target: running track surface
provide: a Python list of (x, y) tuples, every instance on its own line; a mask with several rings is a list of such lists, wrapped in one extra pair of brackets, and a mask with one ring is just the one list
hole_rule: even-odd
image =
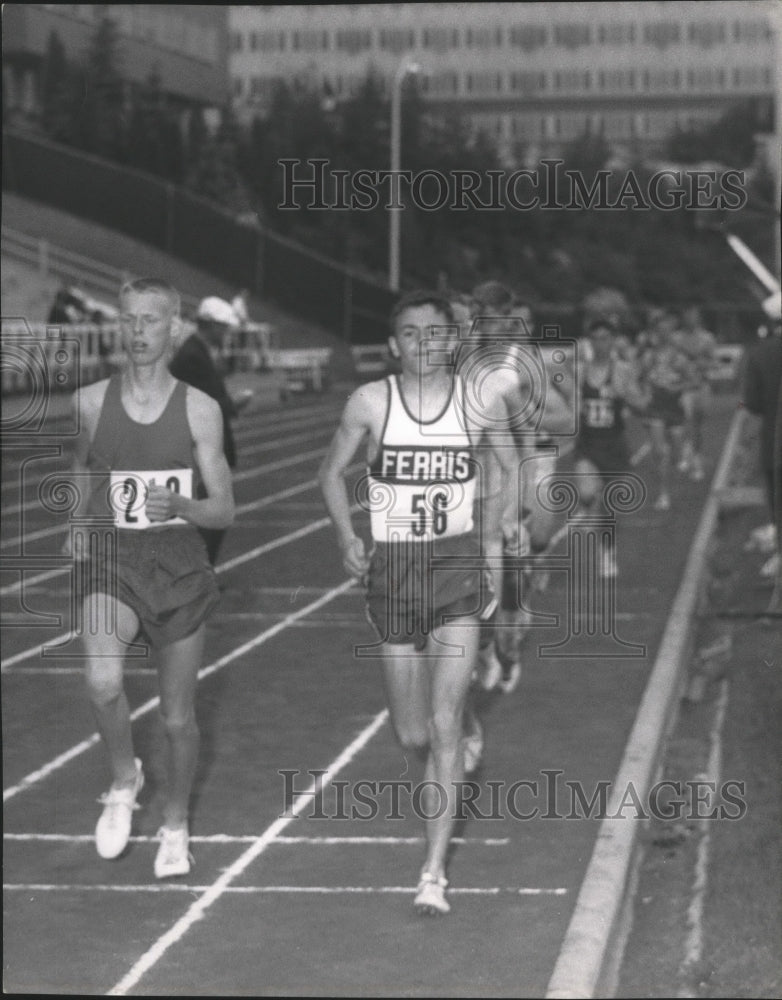
[[(346, 580), (314, 477), (347, 392), (344, 388), (238, 421), (240, 465), (234, 476), (239, 514), (220, 555), (221, 602), (210, 623), (197, 705), (202, 744), (193, 802), (191, 830), (196, 864), (187, 879), (157, 883), (151, 871), (160, 812), (162, 740), (157, 724), (155, 665), (145, 654), (128, 662), (126, 684), (147, 779), (127, 854), (113, 863), (98, 859), (91, 839), (108, 773), (82, 688), (78, 640), (70, 641), (70, 578), (59, 557), (68, 514), (43, 509), (38, 485), (68, 462), (67, 423), (49, 424), (35, 438), (5, 447), (2, 494), (5, 511), (2, 544), (5, 915), (5, 989), (11, 992), (266, 995), (542, 996), (554, 967), (599, 826), (597, 820), (547, 817), (573, 812), (569, 782), (581, 782), (586, 795), (615, 775), (677, 586), (734, 402), (718, 395), (708, 443), (708, 475), (703, 484), (676, 477), (672, 512), (657, 513), (647, 504), (618, 520), (619, 577), (613, 639), (574, 633), (581, 616), (564, 570), (553, 570), (548, 589), (532, 607), (544, 616), (526, 644), (525, 672), (515, 693), (478, 695), (487, 743), (476, 787), (479, 813), (460, 827), (450, 866), (452, 914), (441, 920), (418, 919), (411, 910), (412, 892), (423, 856), (422, 829), (403, 785), (396, 811), (388, 791), (358, 802), (356, 782), (421, 781), (421, 765), (397, 748), (387, 721), (376, 660), (353, 655), (354, 646), (373, 643), (360, 592)], [(320, 799), (301, 795), (286, 812), (284, 771), (298, 792), (313, 788), (312, 772), (325, 771), (341, 785), (326, 785)], [(652, 488), (653, 472), (647, 456), (634, 469)], [(67, 655), (41, 655), (41, 645), (58, 643)], [(630, 428), (634, 450), (646, 441), (642, 427)], [(564, 642), (555, 655), (537, 655), (537, 648)], [(515, 796), (508, 806), (508, 788), (521, 780)], [(556, 551), (567, 562), (565, 537)]]

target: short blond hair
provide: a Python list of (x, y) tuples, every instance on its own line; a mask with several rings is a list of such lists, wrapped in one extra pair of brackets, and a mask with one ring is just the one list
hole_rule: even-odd
[(179, 316), (181, 311), (181, 296), (177, 289), (170, 283), (164, 279), (153, 277), (143, 277), (125, 281), (119, 291), (118, 299), (121, 301), (127, 293), (143, 293), (150, 292), (158, 294), (165, 298), (169, 305), (172, 315)]

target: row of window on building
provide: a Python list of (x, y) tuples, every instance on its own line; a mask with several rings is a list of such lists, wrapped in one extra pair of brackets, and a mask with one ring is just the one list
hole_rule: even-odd
[[(458, 73), (454, 71), (445, 71), (422, 77), (420, 83), (422, 95), (434, 98), (461, 96), (477, 97), (502, 95), (523, 96), (572, 93), (638, 94), (669, 93), (687, 90), (718, 90), (751, 91), (769, 88), (772, 84), (771, 66), (753, 65), (733, 68), (715, 67), (692, 68), (685, 70), (664, 68), (639, 70), (631, 69), (601, 70), (514, 71), (505, 74), (490, 71)], [(277, 74), (234, 77), (233, 90), (235, 97), (266, 100), (284, 78)], [(358, 74), (338, 75), (322, 80), (323, 90), (338, 98), (356, 95), (366, 77)]]
[(501, 142), (551, 140), (569, 141), (587, 133), (604, 135), (607, 139), (616, 141), (636, 139), (657, 140), (670, 135), (677, 129), (684, 130), (704, 124), (709, 116), (702, 114), (695, 116), (687, 112), (663, 110), (651, 112), (559, 113), (477, 115), (472, 118), (474, 128), (486, 131)]
[(638, 41), (661, 48), (685, 42), (707, 49), (728, 42), (755, 44), (770, 38), (770, 28), (765, 18), (734, 20), (731, 26), (724, 21), (700, 21), (687, 24), (672, 20), (648, 22), (641, 25), (629, 22), (594, 25), (588, 22), (561, 23), (550, 26), (534, 24), (509, 26), (453, 28), (449, 27), (403, 28), (351, 28), (332, 30), (307, 29), (289, 30), (234, 30), (231, 34), (232, 52), (337, 51), (354, 55), (375, 47), (392, 52), (402, 52), (418, 47), (442, 52), (458, 48), (499, 48), (505, 45), (530, 51), (550, 44), (571, 49), (593, 44), (610, 45), (633, 44)]

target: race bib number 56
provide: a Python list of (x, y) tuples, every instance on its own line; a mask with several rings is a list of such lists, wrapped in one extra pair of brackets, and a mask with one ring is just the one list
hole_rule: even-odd
[(145, 471), (112, 471), (110, 475), (109, 500), (119, 528), (139, 530), (162, 525), (179, 525), (188, 523), (183, 519), (177, 516), (164, 521), (151, 522), (148, 518), (145, 509), (149, 488), (155, 484), (192, 499), (193, 470), (188, 468)]

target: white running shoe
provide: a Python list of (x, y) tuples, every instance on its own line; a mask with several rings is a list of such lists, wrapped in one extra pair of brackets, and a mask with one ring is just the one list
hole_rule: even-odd
[(154, 863), (154, 873), (157, 879), (161, 879), (189, 874), (193, 859), (189, 852), (189, 836), (187, 828), (170, 829), (163, 827), (157, 832), (161, 842)]
[(494, 641), (479, 651), (478, 670), (478, 679), (482, 688), (487, 691), (493, 690), (499, 684), (502, 674), (502, 666), (498, 658), (495, 647)]
[(764, 554), (772, 554), (776, 547), (776, 529), (773, 522), (756, 528), (750, 533), (749, 538), (744, 547), (744, 551), (758, 551)]
[(502, 674), (499, 685), (504, 694), (508, 694), (513, 692), (519, 683), (521, 675), (521, 664), (518, 660), (507, 664), (503, 665)]
[(670, 510), (671, 504), (670, 497), (668, 493), (665, 492), (660, 494), (654, 504), (654, 509), (658, 511), (666, 511)]
[(760, 575), (765, 578), (772, 578), (777, 576), (780, 571), (780, 555), (776, 552), (761, 568)]
[(450, 906), (445, 897), (445, 890), (449, 883), (443, 876), (437, 877), (427, 872), (422, 872), (413, 905), (418, 914), (432, 916), (443, 915), (450, 912)]
[(703, 480), (705, 476), (705, 472), (702, 457), (696, 454), (693, 459), (690, 471), (690, 476), (692, 480), (697, 482)]
[(677, 470), (683, 473), (691, 470), (694, 458), (694, 453), (690, 444), (685, 444), (677, 464)]
[(145, 784), (141, 761), (136, 757), (135, 762), (137, 773), (133, 787), (111, 788), (97, 800), (105, 806), (97, 823), (95, 831), (95, 844), (99, 856), (105, 859), (116, 859), (124, 850), (129, 840), (133, 810), (140, 808), (136, 803), (136, 799)]
[(480, 764), (482, 756), (484, 743), (482, 727), (477, 717), (473, 715), (471, 725), (471, 731), (462, 737), (462, 742), (464, 757), (464, 768), (465, 774), (471, 774), (475, 772)]
[(613, 549), (608, 548), (603, 550), (601, 555), (600, 574), (601, 578), (605, 579), (612, 578), (616, 578), (618, 574), (618, 568), (615, 553)]

